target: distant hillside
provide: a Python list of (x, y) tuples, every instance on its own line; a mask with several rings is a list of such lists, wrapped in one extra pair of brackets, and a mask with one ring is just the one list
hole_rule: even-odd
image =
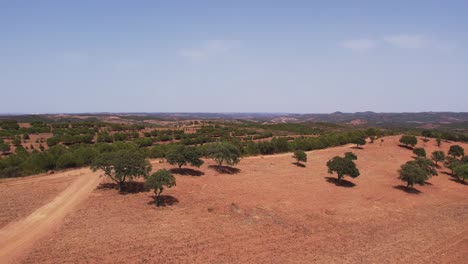
[(359, 126), (363, 125), (376, 126), (420, 127), (435, 128), (440, 127), (444, 127), (468, 129), (468, 112), (430, 112), (408, 113), (387, 113), (361, 112), (351, 113), (335, 112), (328, 114), (302, 114), (280, 113), (98, 113), (64, 114), (24, 115), (8, 115), (0, 116), (0, 119), (15, 119), (19, 121), (28, 122), (37, 120), (66, 121), (82, 121), (86, 120), (91, 121), (96, 120), (118, 122), (137, 122), (160, 121), (205, 120), (235, 120), (268, 123), (294, 123), (317, 122), (347, 124)]

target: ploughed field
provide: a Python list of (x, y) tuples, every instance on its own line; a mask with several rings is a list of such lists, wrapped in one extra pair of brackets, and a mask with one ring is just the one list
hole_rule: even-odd
[[(268, 156), (245, 158), (232, 170), (221, 173), (212, 168), (213, 161), (207, 160), (201, 168), (192, 168), (176, 173), (177, 186), (163, 191), (165, 206), (156, 209), (153, 203), (153, 193), (144, 191), (138, 183), (131, 185), (134, 192), (123, 195), (109, 188), (109, 182), (104, 177), (93, 192), (81, 192), (78, 200), (70, 191), (68, 195), (60, 195), (75, 186), (74, 182), (86, 177), (93, 182), (97, 176), (86, 169), (64, 172), (61, 177), (44, 176), (42, 181), (26, 181), (41, 178), (37, 176), (1, 181), (0, 206), (8, 209), (1, 213), (0, 231), (14, 236), (14, 225), (21, 222), (29, 215), (55, 201), (54, 196), (60, 197), (63, 203), (74, 196), (76, 200), (60, 212), (60, 218), (54, 210), (45, 211), (43, 220), (54, 219), (54, 225), (38, 224), (35, 238), (17, 245), (9, 260), (21, 263), (267, 263), (465, 263), (468, 258), (468, 187), (453, 179), (445, 168), (439, 169), (439, 176), (432, 177), (425, 186), (414, 186), (419, 192), (406, 192), (398, 176), (399, 166), (414, 157), (412, 151), (398, 146), (398, 137), (385, 137), (381, 147), (379, 141), (365, 145), (363, 149), (354, 149), (351, 145), (309, 152), (306, 167), (294, 166), (291, 153)], [(327, 174), (326, 160), (352, 150), (358, 157), (356, 163), (362, 175), (355, 179), (345, 178), (346, 182), (338, 187), (334, 180), (337, 176)], [(429, 155), (438, 148), (432, 138), (427, 144), (419, 140), (418, 147), (425, 147)], [(173, 167), (163, 162), (152, 160), (153, 170)], [(452, 143), (443, 142), (441, 149), (446, 152)], [(83, 180), (83, 185), (93, 188), (93, 184)], [(0, 257), (4, 246), (0, 239)], [(468, 145), (457, 143), (467, 149)]]

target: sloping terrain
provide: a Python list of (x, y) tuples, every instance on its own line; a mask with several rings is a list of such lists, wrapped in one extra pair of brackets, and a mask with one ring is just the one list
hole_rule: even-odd
[[(167, 206), (159, 208), (154, 207), (152, 193), (142, 192), (119, 195), (113, 189), (99, 188), (73, 213), (66, 218), (64, 225), (39, 242), (26, 259), (26, 263), (84, 262), (117, 263), (129, 262), (186, 263), (282, 263), (286, 262), (315, 263), (462, 263), (468, 255), (468, 200), (466, 196), (468, 186), (458, 183), (444, 173), (430, 180), (431, 185), (417, 187), (419, 194), (405, 192), (400, 189), (397, 171), (400, 165), (413, 157), (411, 151), (397, 146), (398, 137), (389, 137), (381, 146), (377, 143), (367, 145), (361, 150), (348, 146), (310, 152), (306, 168), (293, 165), (290, 155), (267, 156), (244, 159), (232, 174), (221, 174), (208, 167), (212, 163), (208, 162), (197, 172), (189, 171), (192, 175), (205, 174), (200, 176), (177, 176), (177, 187), (165, 191)], [(362, 175), (344, 187), (335, 185), (325, 166), (327, 159), (351, 150), (359, 156), (358, 164)], [(435, 142), (431, 141), (425, 144), (428, 152), (436, 149)], [(169, 166), (155, 161), (154, 169)], [(444, 142), (443, 149), (447, 151), (449, 144)]]
[[(186, 170), (186, 175), (177, 175), (177, 186), (164, 191), (166, 206), (158, 208), (154, 207), (152, 193), (141, 191), (122, 195), (102, 184), (73, 212), (66, 217), (63, 225), (35, 244), (31, 251), (25, 253), (24, 263), (122, 263), (127, 262), (152, 263), (334, 263), (464, 263), (468, 255), (468, 209), (467, 186), (455, 181), (442, 170), (440, 175), (429, 180), (430, 184), (416, 187), (420, 193), (408, 193), (402, 190), (397, 171), (400, 165), (413, 157), (411, 151), (398, 146), (398, 137), (387, 137), (383, 143), (368, 144), (362, 149), (354, 149), (348, 146), (310, 152), (306, 168), (295, 166), (290, 154), (243, 159), (237, 167), (239, 171), (232, 170), (230, 174), (215, 172), (210, 160), (197, 171)], [(359, 156), (357, 163), (362, 175), (343, 186), (335, 186), (333, 176), (328, 174), (325, 164), (328, 159), (352, 150)], [(433, 140), (425, 144), (428, 152), (438, 149)], [(167, 164), (153, 161), (153, 169), (168, 168)], [(449, 143), (443, 143), (443, 150), (448, 150)]]

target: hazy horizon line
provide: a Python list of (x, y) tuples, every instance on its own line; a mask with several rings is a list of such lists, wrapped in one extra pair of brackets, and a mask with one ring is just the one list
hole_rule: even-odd
[(346, 112), (342, 111), (326, 112), (260, 112), (220, 112), (196, 111), (190, 112), (186, 111), (176, 112), (172, 111), (162, 112), (140, 112), (136, 111), (124, 112), (101, 111), (97, 112), (46, 112), (38, 113), (40, 112), (30, 113), (24, 112), (0, 113), (1, 116), (6, 115), (14, 116), (27, 115), (83, 115), (87, 114), (94, 115), (117, 114), (223, 114), (227, 115), (232, 114), (277, 114), (296, 115), (319, 114), (336, 114), (340, 113), (345, 114), (367, 113), (382, 114), (394, 114), (413, 113), (411, 114), (420, 113), (468, 113), (468, 112), (464, 111), (416, 111), (386, 112), (366, 111)]

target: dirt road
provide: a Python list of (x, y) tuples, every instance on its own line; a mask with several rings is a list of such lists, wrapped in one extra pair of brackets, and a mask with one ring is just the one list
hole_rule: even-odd
[[(33, 242), (41, 237), (49, 231), (67, 215), (75, 206), (88, 197), (98, 184), (100, 180), (98, 173), (89, 172), (77, 176), (78, 178), (66, 189), (62, 192), (51, 202), (39, 208), (26, 218), (19, 221), (11, 223), (0, 230), (0, 262), (5, 263), (17, 261), (25, 252), (31, 246)], [(14, 184), (20, 184), (20, 182), (29, 182), (32, 180), (20, 180)]]

